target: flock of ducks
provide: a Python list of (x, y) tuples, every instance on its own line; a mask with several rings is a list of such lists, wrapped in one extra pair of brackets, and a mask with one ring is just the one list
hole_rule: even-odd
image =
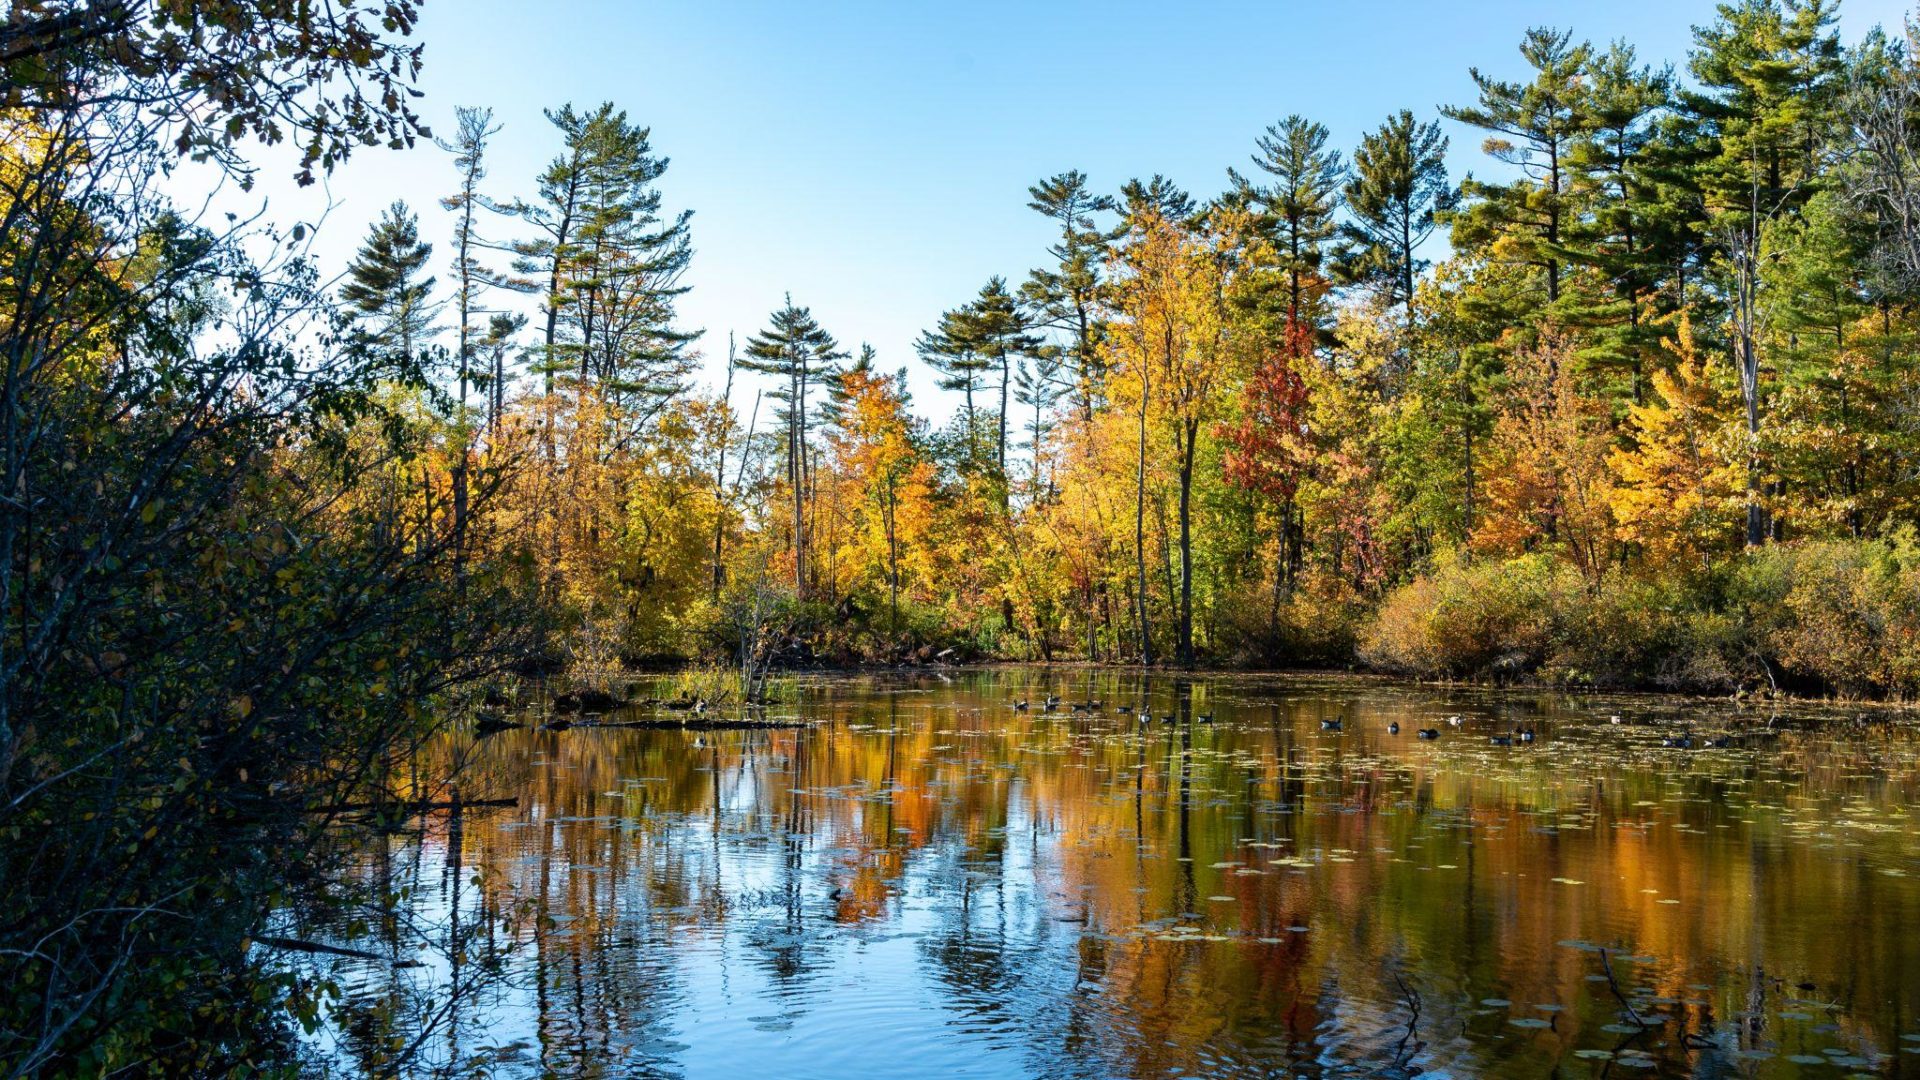
[[(1692, 749), (1697, 746), (1723, 748), (1733, 745), (1730, 735), (1698, 740), (1690, 733), (1662, 737), (1661, 747), (1679, 749)], [(1529, 725), (1489, 735), (1490, 745), (1503, 746), (1534, 743), (1538, 737), (1536, 729)], [(1144, 702), (1137, 705), (1123, 703), (1115, 705), (1115, 712), (1124, 715), (1137, 715), (1139, 725), (1144, 728), (1151, 722), (1153, 715)], [(1097, 714), (1105, 710), (1104, 702), (1091, 700), (1065, 703), (1071, 712)], [(1414, 730), (1415, 738), (1428, 741), (1439, 740), (1442, 731), (1437, 727), (1421, 727)], [(1063, 702), (1059, 696), (1049, 696), (1038, 702), (1043, 711), (1049, 714), (1058, 711)], [(1330, 732), (1343, 732), (1344, 718), (1320, 719), (1320, 730)], [(1445, 718), (1445, 725), (1458, 729), (1468, 721), (1456, 713)], [(1024, 712), (1031, 710), (1035, 703), (1025, 698), (1011, 703), (1014, 710)], [(1395, 720), (1385, 725), (1388, 736), (1399, 736), (1403, 730), (1400, 722)], [(1215, 718), (1211, 712), (1194, 714), (1193, 720), (1211, 725)], [(1178, 714), (1168, 713), (1158, 716), (1161, 723), (1171, 725), (1179, 722)], [(1622, 716), (1615, 714), (1607, 717), (1609, 724), (1618, 725), (1626, 723)]]

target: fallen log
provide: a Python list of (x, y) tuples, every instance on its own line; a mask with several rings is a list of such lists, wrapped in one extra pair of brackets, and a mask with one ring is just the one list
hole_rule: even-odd
[(574, 726), (579, 727), (666, 730), (715, 731), (736, 730), (784, 730), (808, 727), (807, 723), (799, 721), (735, 720), (716, 718), (689, 718), (685, 719), (651, 719), (608, 721), (584, 721)]
[(464, 799), (456, 801), (427, 801), (411, 803), (346, 803), (312, 808), (307, 811), (315, 814), (354, 813), (381, 810), (397, 810), (409, 813), (417, 813), (442, 810), (501, 807), (516, 807), (519, 801), (514, 797), (489, 799)]
[[(256, 943), (278, 949), (316, 954), (332, 955), (378, 962), (388, 961), (388, 957), (372, 952), (299, 939), (271, 936), (258, 936), (251, 939)], [(421, 960), (394, 960), (394, 967), (409, 968), (426, 966)]]

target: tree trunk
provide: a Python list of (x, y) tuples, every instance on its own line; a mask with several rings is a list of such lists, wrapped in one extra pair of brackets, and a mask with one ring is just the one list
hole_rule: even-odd
[(1185, 421), (1185, 435), (1180, 468), (1179, 519), (1180, 583), (1180, 608), (1178, 642), (1180, 661), (1190, 667), (1195, 661), (1192, 618), (1192, 583), (1191, 492), (1198, 421)]
[(1145, 568), (1144, 519), (1147, 440), (1148, 381), (1143, 367), (1140, 405), (1138, 415), (1138, 445), (1136, 487), (1136, 588), (1137, 616), (1141, 640), (1142, 665), (1151, 665), (1153, 661), (1151, 637), (1147, 611), (1147, 580)]

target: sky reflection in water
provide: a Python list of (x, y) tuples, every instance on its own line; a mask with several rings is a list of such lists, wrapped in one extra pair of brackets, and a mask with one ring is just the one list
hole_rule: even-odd
[[(465, 1006), (430, 1055), (504, 1076), (817, 1077), (1664, 1076), (1920, 1076), (1920, 893), (1912, 797), (1920, 771), (1920, 731), (1900, 712), (1738, 710), (1718, 703), (1439, 691), (1367, 681), (1004, 669), (930, 676), (809, 679), (776, 714), (814, 722), (794, 731), (512, 730), (480, 741), (464, 787), (473, 796), (518, 795), (519, 809), (435, 815), (367, 870), (419, 884), (410, 902), (442, 926), (458, 916), (480, 948), (505, 949), (502, 984)], [(351, 964), (343, 974), (364, 1001), (404, 988), (431, 1003), (453, 973), (434, 963), (399, 975)], [(1047, 694), (1105, 703), (1099, 714), (1040, 711)], [(1679, 750), (1660, 743), (1684, 730), (1733, 745)], [(1537, 742), (1497, 747), (1488, 736), (1532, 726)], [(1150, 699), (1147, 725), (1114, 706)]]

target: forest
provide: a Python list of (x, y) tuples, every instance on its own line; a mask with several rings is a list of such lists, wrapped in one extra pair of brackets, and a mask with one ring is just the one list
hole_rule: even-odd
[[(619, 103), (552, 103), (549, 162), (528, 191), (489, 182), (497, 123), (483, 102), (430, 129), (419, 110), (418, 4), (21, 0), (0, 23), (0, 728), (0, 984), (0, 1075), (216, 1074), (272, 1059), (260, 1031), (319, 1015), (325, 988), (245, 961), (262, 913), (289, 903), (350, 906), (335, 863), (283, 860), (368, 799), (437, 797), (405, 764), (456, 703), (501, 677), (686, 664), (765, 669), (1007, 660), (1222, 667), (1358, 667), (1401, 675), (1719, 693), (1908, 698), (1920, 692), (1920, 36), (1904, 27), (1843, 46), (1828, 0), (1739, 0), (1722, 5), (1683, 58), (1655, 58), (1558, 28), (1515, 29), (1519, 50), (1473, 69), (1471, 99), (1391, 115), (1349, 147), (1308, 115), (1282, 115), (1199, 193), (1161, 176), (1091, 178), (1066, 163), (1023, 193), (1055, 237), (928, 320), (913, 356), (884, 356), (810, 314), (803, 281), (742, 340), (718, 340), (678, 318), (697, 219), (665, 210), (672, 152)], [(306, 226), (202, 211), (167, 183), (187, 162), (249, 188), (262, 146), (291, 150), (309, 184), (350, 159), (437, 154), (446, 182), (437, 206), (390, 206), (347, 266), (318, 265)], [(906, 366), (929, 367), (952, 408), (927, 409), (907, 393)], [(1484, 170), (1448, 175), (1449, 138), (1483, 139)]]
[[(419, 371), (405, 395), (422, 447), (401, 465), (423, 523), (441, 521), (483, 562), (529, 554), (558, 662), (592, 666), (713, 660), (839, 665), (953, 658), (1282, 666), (1355, 664), (1405, 674), (1695, 690), (1908, 695), (1920, 689), (1914, 512), (1917, 427), (1910, 378), (1920, 255), (1915, 239), (1912, 43), (1878, 34), (1843, 49), (1831, 3), (1728, 5), (1676, 65), (1541, 27), (1471, 80), (1478, 94), (1432, 116), (1401, 110), (1347, 149), (1310, 117), (1290, 114), (1255, 134), (1216, 192), (1191, 194), (1159, 174), (1106, 187), (1073, 169), (1037, 180), (1025, 194), (1057, 237), (928, 322), (911, 357), (877, 357), (853, 327), (819, 326), (797, 290), (746, 341), (710, 341), (674, 319), (694, 245), (690, 216), (661, 213), (669, 158), (615, 103), (550, 109), (554, 155), (534, 191), (497, 192), (486, 183), (491, 113), (468, 107), (443, 139), (448, 195), (425, 218), (399, 203), (373, 228), (337, 297), (347, 345)], [(927, 365), (954, 407), (932, 425), (907, 394), (904, 365)], [(1485, 173), (1449, 177), (1445, 120), (1484, 139)], [(483, 511), (466, 491), (484, 477), (500, 487)]]

